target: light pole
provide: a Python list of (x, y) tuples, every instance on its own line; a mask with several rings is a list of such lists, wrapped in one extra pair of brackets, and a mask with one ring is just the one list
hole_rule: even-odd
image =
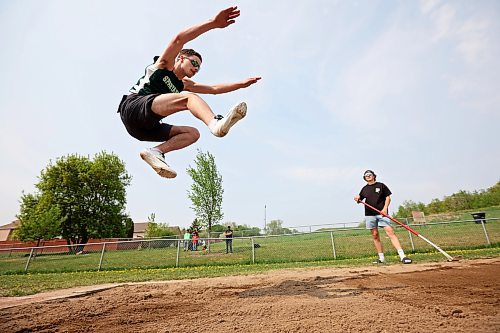
[(264, 233), (266, 234), (267, 223), (266, 218), (266, 204), (264, 207)]

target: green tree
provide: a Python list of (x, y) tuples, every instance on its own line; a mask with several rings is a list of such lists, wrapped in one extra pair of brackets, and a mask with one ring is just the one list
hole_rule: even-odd
[(218, 173), (214, 156), (208, 152), (204, 153), (199, 149), (195, 161), (195, 168), (189, 166), (187, 172), (191, 177), (193, 181), (190, 192), (188, 190), (188, 196), (192, 203), (192, 207), (200, 224), (206, 227), (210, 233), (213, 225), (218, 223), (223, 219), (222, 207), (223, 195), (224, 191), (222, 185), (222, 176)]
[(278, 235), (282, 234), (291, 233), (290, 229), (284, 228), (283, 227), (283, 221), (278, 219), (279, 220), (272, 220), (267, 224), (266, 233), (266, 234), (271, 235)]
[(434, 199), (427, 205), (420, 203), (416, 203), (412, 201), (404, 201), (402, 205), (400, 205), (396, 214), (397, 217), (407, 217), (411, 215), (411, 210), (417, 210), (422, 211), (427, 214), (432, 214), (452, 212), (461, 210), (476, 209), (500, 205), (500, 182), (498, 182), (494, 185), (486, 190), (482, 190), (470, 192), (462, 190), (449, 196), (445, 196), (442, 200)]
[(201, 229), (200, 223), (199, 222), (197, 218), (195, 218), (192, 223), (189, 229), (192, 231), (198, 231), (198, 233)]
[(145, 236), (148, 238), (161, 237), (165, 237), (175, 235), (175, 234), (171, 229), (168, 224), (169, 223), (161, 223), (149, 222), (146, 228), (145, 232)]
[(500, 182), (497, 182), (495, 185), (488, 189), (487, 190), (482, 197), (483, 202), (482, 203), (481, 207), (485, 207), (496, 206), (500, 205)]
[(128, 238), (133, 238), (134, 229), (134, 225), (133, 221), (128, 215), (124, 215), (123, 217), (123, 221), (125, 226), (125, 237)]
[(436, 198), (435, 198), (431, 200), (431, 202), (426, 206), (425, 213), (428, 214), (435, 214), (445, 212), (445, 208), (443, 202), (440, 200)]
[(398, 218), (402, 218), (411, 217), (412, 215), (412, 211), (422, 211), (422, 213), (425, 209), (425, 204), (424, 204), (420, 202), (417, 203), (411, 200), (406, 200), (398, 207), (398, 211), (395, 213), (395, 217)]
[(243, 237), (257, 236), (261, 235), (261, 229), (257, 227), (253, 227), (246, 225), (239, 225), (238, 226), (236, 222), (226, 222), (223, 224), (219, 224), (212, 227), (212, 232), (223, 233), (227, 228), (227, 226), (231, 226), (235, 237), (240, 237), (245, 236)]
[(216, 224), (218, 225), (213, 225), (212, 228), (212, 232), (223, 233), (226, 228), (227, 227), (221, 224)]
[(260, 228), (256, 227), (252, 227), (247, 225), (240, 225), (235, 228), (235, 235), (249, 237), (254, 236), (258, 236), (262, 233), (261, 232)]
[[(130, 230), (130, 219), (124, 212), (126, 201), (126, 193), (125, 189), (130, 183), (130, 177), (126, 172), (123, 162), (116, 155), (103, 152), (95, 155), (93, 161), (89, 158), (76, 155), (69, 155), (58, 159), (54, 164), (50, 163), (41, 173), (36, 187), (38, 192), (34, 196), (40, 203), (37, 207), (38, 214), (59, 214), (60, 228), (59, 234), (70, 244), (79, 244), (86, 243), (91, 238), (126, 237)], [(23, 210), (22, 204), (20, 217), (28, 221), (36, 218), (33, 210)], [(46, 213), (55, 208), (51, 213)]]
[(20, 219), (21, 223), (14, 233), (16, 239), (23, 241), (36, 241), (38, 247), (41, 240), (49, 240), (57, 237), (61, 235), (60, 225), (64, 222), (64, 217), (61, 216), (61, 213), (57, 206), (52, 206), (46, 207), (37, 195), (23, 193), (21, 200), (21, 208), (18, 217)]

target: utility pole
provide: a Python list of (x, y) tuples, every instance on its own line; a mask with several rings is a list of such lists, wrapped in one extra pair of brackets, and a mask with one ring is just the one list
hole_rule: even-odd
[(266, 216), (266, 204), (264, 207), (264, 233), (266, 234), (267, 225)]

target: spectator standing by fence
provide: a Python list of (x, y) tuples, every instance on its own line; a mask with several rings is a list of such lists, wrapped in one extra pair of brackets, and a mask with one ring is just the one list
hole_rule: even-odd
[(233, 252), (232, 245), (233, 235), (233, 231), (232, 231), (230, 226), (228, 226), (224, 233), (226, 240), (226, 254), (231, 253)]
[[(365, 218), (366, 228), (370, 230), (373, 238), (374, 244), (378, 254), (378, 259), (373, 263), (384, 263), (385, 259), (378, 229), (379, 227), (383, 227), (387, 235), (396, 249), (400, 258), (402, 263), (407, 264), (412, 262), (411, 258), (406, 257), (404, 252), (388, 218), (381, 215), (377, 212), (368, 207), (365, 206)], [(388, 210), (391, 200), (390, 196), (392, 193), (385, 184), (376, 181), (376, 174), (371, 170), (366, 170), (363, 175), (363, 178), (367, 183), (361, 190), (359, 194), (353, 198), (358, 203), (366, 198), (366, 203), (371, 205), (385, 214), (388, 215)]]
[(191, 230), (187, 229), (183, 236), (184, 242), (184, 251), (186, 251), (190, 250), (191, 236)]
[(192, 237), (192, 249), (193, 251), (197, 251), (197, 246), (199, 238), (198, 232), (195, 230), (194, 232), (193, 230)]

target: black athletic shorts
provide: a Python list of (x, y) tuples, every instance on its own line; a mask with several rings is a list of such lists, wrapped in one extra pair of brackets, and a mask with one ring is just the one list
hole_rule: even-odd
[(172, 125), (160, 122), (163, 117), (154, 113), (151, 108), (154, 98), (161, 94), (140, 95), (133, 93), (129, 95), (124, 95), (118, 109), (123, 123), (129, 134), (135, 138), (141, 141), (163, 142), (168, 140)]

